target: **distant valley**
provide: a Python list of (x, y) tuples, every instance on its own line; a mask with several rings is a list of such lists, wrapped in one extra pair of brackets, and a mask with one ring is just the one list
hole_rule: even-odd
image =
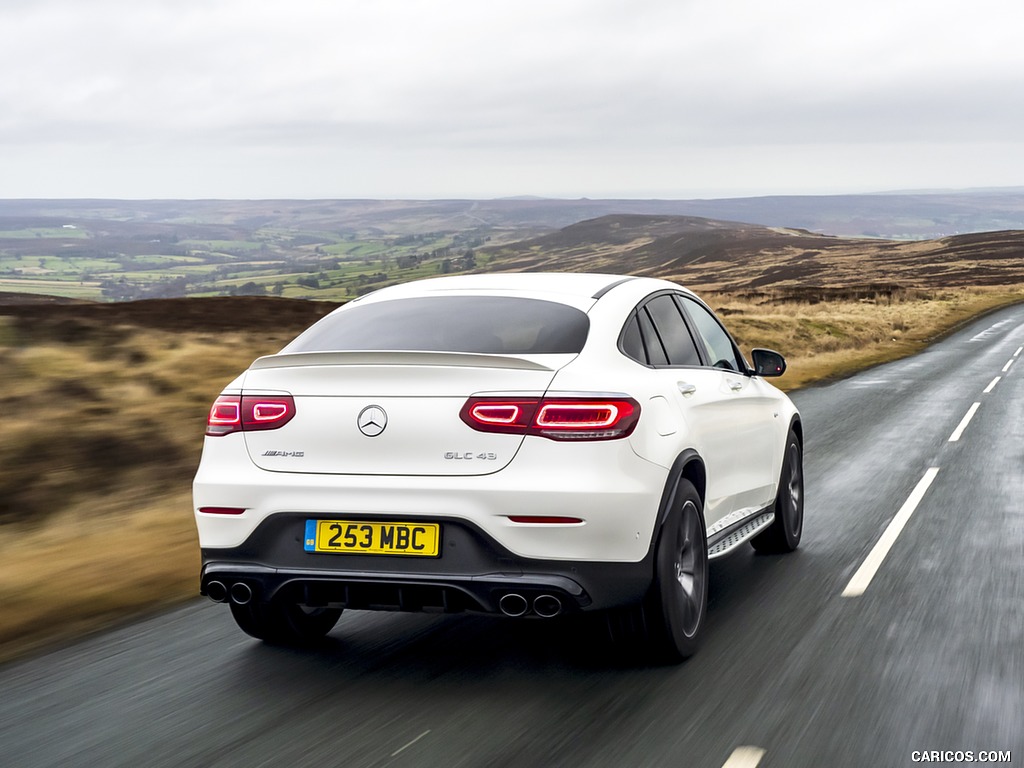
[(1024, 189), (821, 197), (773, 197), (715, 200), (551, 200), (545, 199), (414, 201), (356, 200), (217, 201), (0, 200), (0, 291), (103, 300), (231, 295), (264, 295), (342, 301), (389, 284), (459, 271), (536, 269), (599, 270), (668, 276), (695, 287), (718, 290), (794, 289), (888, 283), (909, 287), (952, 285), (998, 285), (1021, 282), (1020, 258), (1024, 228)]

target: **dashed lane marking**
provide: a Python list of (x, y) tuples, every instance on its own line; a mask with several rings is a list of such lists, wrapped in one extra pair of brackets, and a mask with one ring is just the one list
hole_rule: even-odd
[(412, 746), (430, 733), (430, 730), (428, 729), (412, 740), (392, 753), (390, 757), (395, 757), (405, 750)]
[(957, 442), (960, 438), (977, 411), (981, 403), (975, 402), (970, 408), (950, 437), (947, 442)]
[(990, 383), (983, 391), (983, 394), (987, 394), (992, 392), (995, 387), (1001, 379), (1001, 377), (997, 376)]
[(1011, 358), (1004, 366), (1002, 369), (1002, 373), (1006, 373), (1009, 369), (1015, 360)]
[(722, 768), (755, 768), (760, 762), (766, 751), (758, 747), (746, 746), (742, 746), (735, 749)]
[(926, 493), (939, 471), (937, 466), (928, 469), (903, 505), (889, 524), (876, 544), (843, 591), (842, 597), (859, 597), (863, 594), (884, 561), (888, 553)]

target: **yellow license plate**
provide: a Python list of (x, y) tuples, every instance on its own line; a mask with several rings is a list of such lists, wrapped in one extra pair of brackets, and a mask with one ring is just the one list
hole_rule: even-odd
[(304, 547), (305, 551), (319, 553), (426, 556), (439, 556), (440, 525), (425, 523), (330, 520), (306, 520)]

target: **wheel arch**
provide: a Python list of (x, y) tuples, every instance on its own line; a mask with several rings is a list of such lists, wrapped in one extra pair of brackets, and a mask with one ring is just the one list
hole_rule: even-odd
[[(799, 413), (794, 413), (790, 421), (789, 428), (785, 434), (779, 464), (778, 475), (780, 479), (784, 466), (784, 457), (785, 453), (788, 449), (789, 435), (794, 434), (798, 442), (801, 457), (803, 456), (804, 448), (804, 436), (802, 422)], [(776, 499), (779, 492), (779, 487), (776, 487)], [(771, 505), (776, 503), (774, 498)]]
[(706, 499), (706, 469), (702, 459), (695, 449), (689, 448), (678, 455), (670, 469), (660, 504), (657, 520), (650, 547), (654, 548), (661, 528), (674, 505), (680, 481), (687, 480), (694, 486), (701, 500), (702, 508)]
[(795, 414), (791, 420), (789, 429), (795, 434), (800, 443), (801, 450), (803, 449), (804, 441), (804, 435), (802, 421), (799, 414)]

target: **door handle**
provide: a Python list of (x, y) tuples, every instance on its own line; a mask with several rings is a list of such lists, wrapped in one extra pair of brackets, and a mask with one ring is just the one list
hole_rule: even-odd
[(697, 387), (694, 385), (686, 382), (680, 381), (678, 384), (678, 388), (681, 394), (686, 397), (692, 396), (697, 391)]
[(729, 380), (728, 383), (729, 388), (734, 392), (740, 392), (744, 387), (744, 382), (737, 380)]

